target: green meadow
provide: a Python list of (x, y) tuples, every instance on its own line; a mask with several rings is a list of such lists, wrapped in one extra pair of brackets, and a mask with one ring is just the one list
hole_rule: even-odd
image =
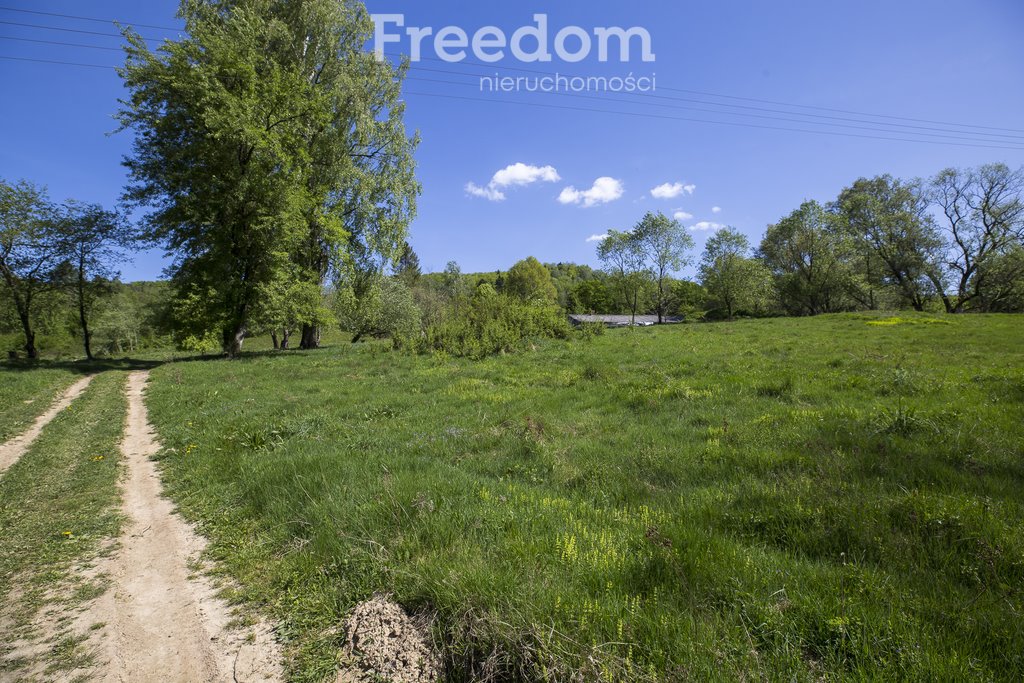
[(210, 552), (236, 581), (234, 598), (276, 620), (294, 681), (321, 681), (335, 671), (346, 611), (375, 593), (389, 593), (409, 611), (430, 616), (449, 680), (652, 681), (732, 679), (795, 680), (1018, 680), (1024, 676), (1024, 329), (1020, 316), (842, 315), (626, 330), (538, 344), (526, 352), (473, 360), (395, 352), (386, 343), (336, 343), (314, 352), (252, 352), (235, 361), (173, 362), (154, 369), (147, 400), (164, 448), (160, 458), (170, 494), (212, 540)]

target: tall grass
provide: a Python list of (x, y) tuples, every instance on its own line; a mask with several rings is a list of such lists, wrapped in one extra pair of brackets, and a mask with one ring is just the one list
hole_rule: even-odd
[(341, 618), (352, 605), (378, 591), (389, 591), (408, 609), (431, 613), (450, 680), (661, 680), (745, 678), (814, 680), (879, 678), (1019, 680), (1024, 674), (1024, 506), (1024, 359), (1020, 317), (969, 316), (937, 324), (870, 325), (876, 318), (860, 315), (614, 331), (586, 341), (546, 342), (538, 350), (476, 361), (392, 353), (384, 345), (342, 345), (311, 354), (263, 355), (235, 362), (176, 363), (156, 370), (149, 397), (172, 495), (213, 539), (212, 551), (242, 584), (240, 598), (261, 606), (280, 620), (295, 680), (320, 680), (333, 672)]

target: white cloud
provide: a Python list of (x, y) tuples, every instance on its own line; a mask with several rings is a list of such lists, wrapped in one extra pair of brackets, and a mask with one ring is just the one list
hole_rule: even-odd
[(676, 220), (683, 221), (688, 220), (693, 218), (693, 215), (689, 213), (682, 210), (676, 210), (672, 217)]
[(479, 186), (472, 182), (467, 183), (465, 189), (468, 194), (497, 202), (506, 200), (506, 196), (502, 189), (507, 187), (524, 186), (540, 181), (545, 182), (556, 182), (562, 179), (555, 168), (549, 165), (541, 167), (517, 162), (495, 172), (490, 182), (484, 187)]
[(602, 241), (608, 237), (608, 232), (603, 234), (594, 234), (589, 237), (585, 240), (588, 243), (594, 242), (598, 242)]
[(677, 197), (684, 193), (690, 195), (694, 193), (696, 186), (692, 184), (685, 184), (677, 182), (675, 183), (665, 183), (656, 187), (651, 190), (652, 197), (659, 199), (668, 199)]
[(562, 180), (555, 168), (549, 165), (540, 167), (517, 162), (495, 173), (491, 181), (491, 185), (499, 187), (527, 185), (538, 181), (551, 182)]
[(711, 210), (713, 214), (717, 214), (721, 213), (722, 209), (722, 208), (718, 206), (714, 206)]
[(690, 231), (705, 231), (718, 230), (725, 227), (724, 225), (718, 223), (707, 221), (701, 221), (690, 227)]
[(622, 181), (609, 177), (601, 177), (597, 179), (589, 190), (578, 190), (572, 186), (564, 188), (558, 197), (558, 201), (563, 204), (581, 204), (585, 207), (590, 207), (611, 202), (621, 198), (624, 192)]
[(499, 190), (491, 186), (483, 187), (478, 186), (472, 182), (468, 182), (465, 187), (465, 191), (470, 195), (487, 199), (496, 202), (505, 200), (505, 194)]

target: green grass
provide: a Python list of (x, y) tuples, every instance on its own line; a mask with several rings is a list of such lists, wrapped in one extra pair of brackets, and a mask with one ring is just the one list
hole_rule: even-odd
[(46, 410), (60, 393), (82, 375), (69, 367), (49, 367), (37, 368), (21, 363), (0, 362), (0, 442), (5, 441), (27, 429), (35, 418)]
[(844, 315), (613, 331), (590, 341), (544, 343), (537, 351), (474, 362), (391, 353), (382, 345), (342, 345), (307, 354), (257, 355), (243, 360), (173, 363), (155, 370), (148, 403), (165, 447), (161, 457), (172, 495), (212, 540), (211, 552), (241, 584), (238, 597), (278, 619), (294, 681), (323, 680), (335, 668), (342, 616), (358, 601), (385, 590), (411, 610), (433, 613), (450, 680), (602, 680), (819, 679), (1020, 680), (1024, 675), (1024, 349), (1020, 316), (944, 317), (949, 324), (873, 325), (878, 316)]
[(124, 372), (105, 372), (95, 379), (80, 398), (56, 416), (22, 458), (0, 478), (0, 626), (5, 634), (0, 645), (0, 676), (26, 673), (24, 667), (38, 667), (39, 662), (11, 660), (10, 647), (16, 639), (38, 640), (41, 636), (33, 626), (46, 605), (58, 604), (65, 617), (56, 624), (56, 633), (44, 656), (47, 674), (80, 666), (88, 660), (79, 645), (81, 639), (67, 631), (71, 608), (102, 593), (103, 586), (73, 575), (72, 567), (95, 557), (107, 541), (117, 537), (121, 524), (117, 486), (119, 446), (126, 406), (123, 395)]

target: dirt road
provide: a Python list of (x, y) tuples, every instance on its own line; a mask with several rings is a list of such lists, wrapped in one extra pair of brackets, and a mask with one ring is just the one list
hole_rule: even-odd
[(99, 660), (97, 680), (142, 683), (154, 682), (273, 681), (282, 680), (280, 651), (265, 625), (243, 631), (228, 629), (232, 616), (230, 608), (218, 598), (206, 577), (196, 576), (188, 567), (203, 551), (204, 541), (175, 513), (172, 503), (163, 497), (157, 468), (150, 458), (159, 448), (148, 420), (143, 395), (149, 373), (133, 372), (128, 379), (128, 413), (122, 447), (125, 470), (123, 485), (123, 511), (129, 520), (116, 553), (98, 570), (109, 575), (112, 586), (84, 615), (88, 622), (104, 624), (90, 634), (90, 644), (96, 648)]

